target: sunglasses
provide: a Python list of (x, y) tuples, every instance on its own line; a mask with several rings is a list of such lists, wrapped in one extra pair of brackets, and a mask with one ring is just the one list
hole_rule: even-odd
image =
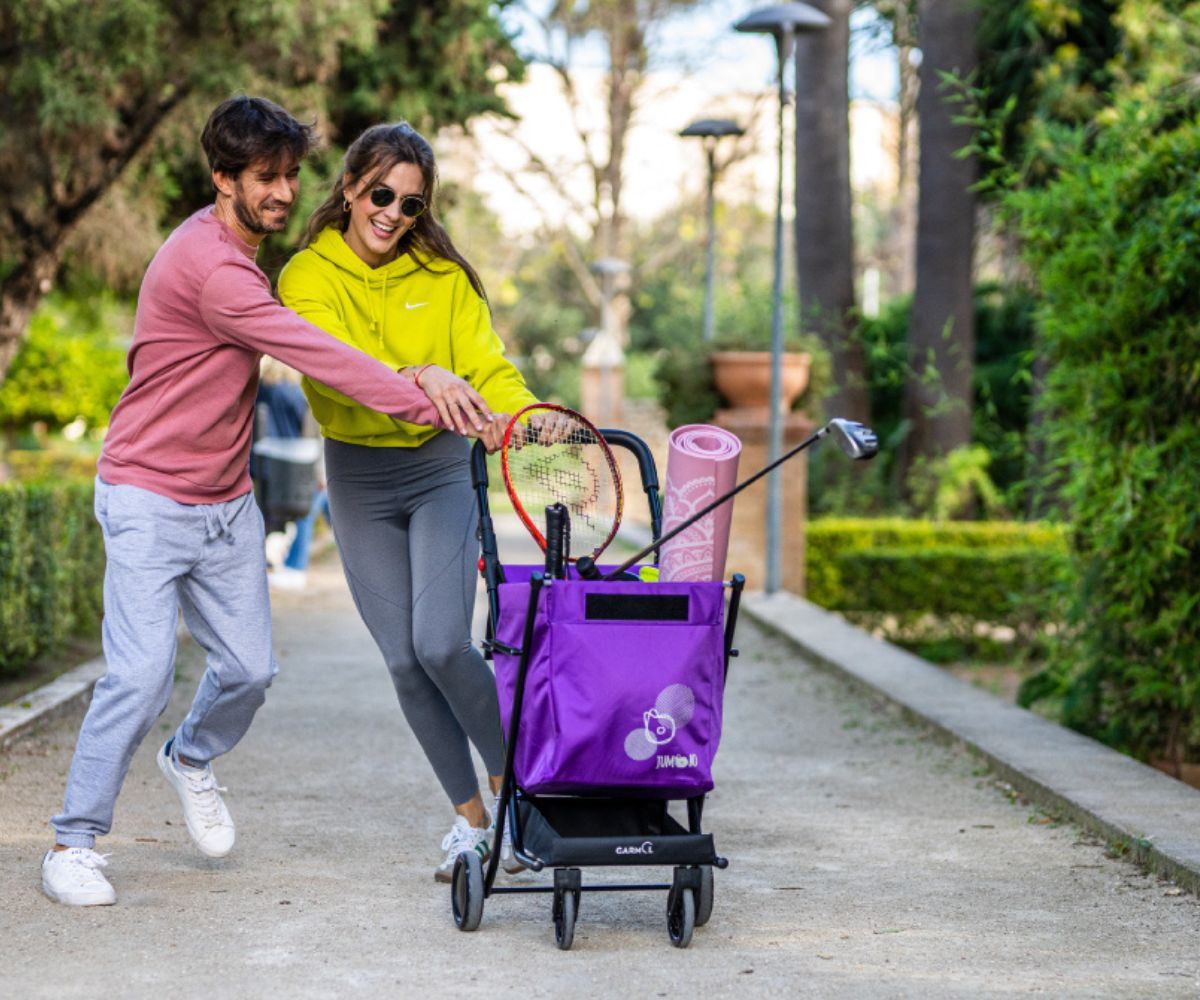
[[(400, 200), (400, 210), (403, 215), (409, 218), (417, 218), (426, 210), (426, 202), (420, 195), (405, 195)], [(396, 192), (385, 186), (381, 186), (370, 192), (370, 199), (373, 205), (379, 208), (385, 208), (393, 203), (397, 197)]]

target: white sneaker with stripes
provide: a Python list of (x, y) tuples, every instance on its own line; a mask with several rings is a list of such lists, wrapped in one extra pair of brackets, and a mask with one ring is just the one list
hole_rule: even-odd
[(441, 843), (441, 847), (446, 853), (444, 860), (435, 870), (434, 877), (436, 881), (447, 883), (451, 882), (454, 865), (459, 854), (465, 851), (475, 851), (482, 861), (487, 861), (490, 855), (490, 838), (492, 831), (491, 825), (484, 828), (472, 828), (466, 818), (460, 815)]

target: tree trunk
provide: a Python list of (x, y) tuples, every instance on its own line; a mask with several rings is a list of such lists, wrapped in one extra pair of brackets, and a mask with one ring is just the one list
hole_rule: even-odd
[(0, 384), (2, 384), (9, 368), (20, 347), (32, 315), (41, 300), (50, 289), (59, 267), (61, 254), (61, 246), (52, 251), (39, 248), (30, 252), (30, 258), (22, 262), (0, 285)]
[(852, 230), (849, 148), (849, 101), (848, 72), (851, 0), (817, 0), (813, 4), (831, 18), (832, 24), (825, 30), (801, 34), (796, 43), (795, 250), (802, 328), (816, 332), (832, 358), (833, 391), (825, 403), (829, 414), (870, 423), (865, 357), (861, 343), (854, 338), (854, 252)]
[(953, 123), (957, 107), (949, 101), (939, 73), (948, 71), (965, 78), (976, 65), (977, 6), (974, 0), (920, 0), (919, 29), (922, 58), (917, 106), (920, 132), (916, 282), (908, 342), (909, 373), (905, 391), (904, 414), (910, 425), (901, 461), (902, 484), (918, 458), (934, 458), (970, 442), (974, 367), (973, 266), (975, 199), (970, 189), (976, 178), (975, 160), (955, 156), (970, 140), (969, 127)]

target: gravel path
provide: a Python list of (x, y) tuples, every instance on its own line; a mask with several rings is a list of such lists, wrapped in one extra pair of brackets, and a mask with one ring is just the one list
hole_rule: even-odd
[(183, 715), (203, 664), (193, 645), (182, 647), (176, 693), (160, 725), (138, 754), (117, 810), (115, 833), (102, 844), (120, 900), (115, 908), (73, 910), (50, 903), (39, 891), (38, 861), (49, 841), (46, 817), (58, 807), (79, 719), (59, 721), (0, 755), (0, 935), (5, 957), (0, 995), (15, 997), (242, 997), (429, 996), (639, 997), (764, 995), (972, 997), (1040, 993), (1057, 996), (1194, 997), (1200, 994), (1200, 905), (1195, 898), (1106, 854), (1103, 847), (1035, 812), (983, 772), (974, 758), (950, 749), (799, 660), (788, 647), (743, 623), (728, 692), (725, 736), (706, 818), (731, 866), (717, 875), (715, 915), (685, 952), (668, 946), (662, 894), (584, 894), (573, 952), (555, 949), (547, 896), (500, 896), (488, 902), (480, 931), (466, 936), (452, 927), (447, 891), (430, 877), (451, 815), (396, 705), (389, 681), (331, 558), (314, 567), (308, 592), (275, 598), (281, 672), (247, 740), (216, 768), (238, 825), (238, 847), (224, 862), (207, 861), (191, 847), (175, 800), (152, 763), (157, 744)]

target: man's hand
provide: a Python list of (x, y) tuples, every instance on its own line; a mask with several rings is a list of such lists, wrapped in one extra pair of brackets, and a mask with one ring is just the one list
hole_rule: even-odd
[(529, 416), (529, 437), (536, 443), (546, 446), (564, 442), (575, 432), (582, 430), (575, 420), (567, 415), (553, 410), (546, 410)]
[(511, 418), (509, 414), (493, 414), (490, 423), (485, 424), (483, 430), (476, 435), (484, 443), (486, 450), (490, 454), (500, 450), (503, 445), (505, 432)]
[(436, 365), (410, 367), (402, 372), (406, 377), (410, 377), (434, 404), (447, 427), (454, 429), (462, 436), (480, 434), (492, 421), (492, 413), (486, 402), (467, 381)]

